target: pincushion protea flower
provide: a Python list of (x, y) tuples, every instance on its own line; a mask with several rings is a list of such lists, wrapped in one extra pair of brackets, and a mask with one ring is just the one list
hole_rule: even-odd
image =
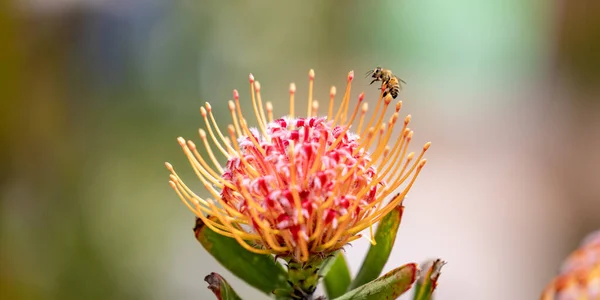
[(541, 298), (543, 300), (595, 300), (600, 299), (600, 230), (585, 238), (580, 248), (571, 253), (562, 266), (559, 276), (554, 279), (546, 288)]
[[(168, 162), (166, 166), (171, 173), (170, 184), (182, 200), (204, 224), (217, 233), (234, 239), (247, 250), (259, 254), (272, 254), (286, 259), (290, 273), (290, 280), (303, 283), (302, 291), (312, 293), (316, 285), (316, 269), (323, 258), (360, 237), (360, 232), (372, 226), (400, 205), (426, 162), (422, 157), (431, 144), (426, 143), (419, 155), (407, 150), (414, 133), (407, 127), (412, 117), (407, 116), (400, 127), (398, 122), (402, 101), (392, 104), (392, 96), (383, 97), (383, 88), (371, 117), (367, 117), (368, 106), (362, 92), (353, 106), (350, 95), (354, 73), (348, 73), (346, 88), (338, 110), (334, 112), (335, 87), (331, 88), (327, 114), (323, 116), (318, 112), (319, 104), (313, 97), (314, 71), (309, 72), (308, 104), (305, 117), (295, 117), (295, 84), (290, 85), (289, 116), (273, 119), (273, 105), (269, 102), (263, 103), (260, 84), (250, 75), (250, 96), (257, 128), (250, 128), (241, 110), (239, 93), (234, 89), (233, 100), (228, 103), (232, 121), (225, 134), (219, 129), (209, 103), (199, 109), (207, 127), (198, 131), (207, 157), (200, 155), (196, 144), (181, 137), (177, 139), (197, 176), (213, 198), (199, 197), (186, 185)], [(296, 269), (305, 270), (301, 280), (292, 280)], [(387, 121), (385, 115), (390, 106), (395, 110)], [(225, 165), (219, 163), (218, 154), (226, 159)], [(357, 128), (351, 128), (357, 122)]]

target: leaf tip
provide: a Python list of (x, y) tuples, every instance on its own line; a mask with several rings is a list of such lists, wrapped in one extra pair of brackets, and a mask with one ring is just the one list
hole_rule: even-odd
[(424, 269), (428, 270), (425, 276), (423, 276), (419, 278), (419, 282), (423, 283), (426, 280), (430, 280), (435, 283), (436, 283), (441, 273), (442, 267), (448, 263), (440, 258), (430, 261), (425, 264), (424, 265)]
[(208, 289), (210, 289), (220, 300), (221, 290), (221, 284), (224, 279), (218, 273), (212, 272), (203, 279), (208, 283)]
[(193, 228), (194, 233), (197, 238), (198, 236), (202, 230), (202, 229), (206, 227), (206, 226), (202, 220), (198, 217), (196, 217), (195, 220), (195, 224)]

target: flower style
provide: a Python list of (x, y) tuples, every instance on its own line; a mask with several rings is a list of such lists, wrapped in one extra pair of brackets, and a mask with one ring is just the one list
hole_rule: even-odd
[[(239, 93), (234, 89), (233, 100), (228, 103), (232, 121), (225, 136), (219, 128), (208, 103), (200, 109), (207, 131), (200, 129), (199, 134), (207, 156), (203, 157), (194, 143), (181, 137), (177, 139), (199, 179), (214, 199), (203, 198), (195, 194), (181, 179), (169, 162), (165, 165), (171, 173), (170, 184), (185, 204), (211, 229), (219, 234), (236, 239), (246, 250), (262, 254), (272, 254), (305, 263), (314, 255), (324, 256), (361, 237), (360, 232), (371, 227), (375, 224), (402, 202), (426, 162), (422, 157), (431, 144), (426, 144), (415, 160), (415, 152), (406, 153), (414, 132), (407, 127), (411, 119), (410, 114), (405, 118), (398, 137), (392, 133), (397, 125), (402, 102), (391, 105), (391, 96), (383, 96), (383, 87), (372, 116), (367, 118), (368, 103), (364, 103), (364, 93), (360, 93), (355, 108), (351, 109), (350, 95), (354, 72), (348, 73), (346, 89), (338, 111), (334, 111), (335, 87), (331, 87), (327, 116), (321, 117), (318, 111), (319, 103), (313, 99), (314, 71), (309, 71), (308, 105), (305, 117), (296, 119), (294, 110), (296, 87), (290, 84), (290, 107), (289, 116), (273, 120), (273, 104), (265, 102), (266, 114), (260, 92), (260, 84), (250, 75), (250, 92), (257, 128), (250, 128), (240, 108)], [(396, 109), (388, 121), (384, 120), (386, 111), (391, 106)], [(223, 167), (216, 156), (223, 155), (228, 160)], [(356, 120), (358, 125), (353, 133), (351, 126)]]

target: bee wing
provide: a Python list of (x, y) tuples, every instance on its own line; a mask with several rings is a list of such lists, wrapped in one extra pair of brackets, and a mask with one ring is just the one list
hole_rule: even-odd
[(405, 84), (407, 83), (402, 79), (398, 77), (395, 75), (393, 76), (399, 81)]

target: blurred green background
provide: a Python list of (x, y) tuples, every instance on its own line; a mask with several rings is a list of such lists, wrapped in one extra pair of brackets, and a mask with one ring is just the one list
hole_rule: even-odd
[[(379, 65), (393, 70), (408, 83), (401, 95), (404, 114), (412, 114), (416, 148), (425, 141), (433, 141), (428, 164), (410, 195), (399, 237), (387, 270), (404, 263), (440, 256), (448, 261), (438, 289), (438, 299), (536, 299), (563, 259), (586, 233), (600, 227), (600, 84), (600, 5), (594, 0), (570, 1), (508, 0), (470, 1), (461, 0), (313, 1), (22, 0), (0, 2), (0, 142), (0, 295), (2, 299), (213, 299), (202, 278), (212, 271), (221, 272), (246, 299), (262, 299), (260, 294), (236, 280), (207, 255), (192, 235), (193, 217), (171, 190), (163, 163), (168, 160), (202, 194), (175, 139), (178, 135), (197, 140), (197, 128), (204, 127), (198, 108), (209, 100), (219, 120), (229, 120), (226, 104), (234, 88), (246, 97), (250, 72), (261, 82), (264, 98), (272, 101), (278, 114), (287, 112), (288, 84), (295, 81), (299, 99), (305, 99), (308, 69), (316, 70), (315, 99), (327, 99), (330, 84), (342, 90), (348, 70), (356, 70), (355, 93), (364, 90), (372, 102), (377, 92), (361, 75)], [(361, 239), (346, 251), (355, 273), (369, 243)]]

